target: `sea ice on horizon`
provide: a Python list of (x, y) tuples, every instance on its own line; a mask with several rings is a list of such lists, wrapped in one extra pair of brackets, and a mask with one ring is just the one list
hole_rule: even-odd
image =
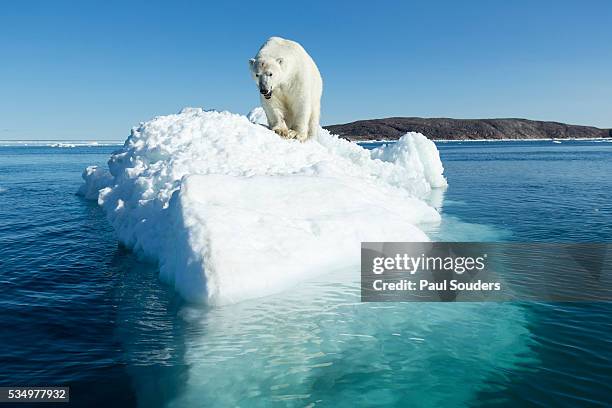
[(225, 304), (276, 293), (314, 275), (359, 265), (360, 241), (421, 241), (429, 239), (416, 225), (440, 220), (439, 213), (422, 200), (433, 188), (446, 185), (438, 152), (433, 143), (419, 133), (408, 133), (396, 143), (370, 151), (321, 129), (317, 139), (303, 143), (285, 140), (258, 123), (266, 123), (258, 109), (247, 116), (187, 107), (177, 114), (157, 117), (133, 129), (123, 148), (113, 153), (109, 161), (109, 171), (92, 165), (83, 172), (84, 183), (78, 193), (90, 199), (97, 199), (122, 242), (141, 256), (159, 263), (161, 279), (175, 287), (186, 299), (211, 304)]

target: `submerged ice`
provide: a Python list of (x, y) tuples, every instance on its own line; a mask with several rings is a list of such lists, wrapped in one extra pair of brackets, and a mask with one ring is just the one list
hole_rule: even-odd
[(279, 292), (315, 275), (358, 265), (360, 241), (419, 241), (428, 239), (418, 225), (440, 221), (439, 213), (423, 201), (432, 189), (446, 185), (437, 149), (433, 143), (419, 133), (407, 133), (397, 143), (369, 151), (320, 129), (317, 139), (305, 143), (283, 140), (260, 124), (266, 122), (259, 109), (247, 115), (188, 108), (175, 115), (159, 116), (134, 129), (122, 148), (111, 155), (107, 169), (89, 167), (83, 172), (84, 183), (79, 192), (88, 199), (97, 199), (117, 233), (119, 240), (141, 256), (159, 263), (161, 279), (172, 285), (188, 300), (217, 304), (229, 303)]

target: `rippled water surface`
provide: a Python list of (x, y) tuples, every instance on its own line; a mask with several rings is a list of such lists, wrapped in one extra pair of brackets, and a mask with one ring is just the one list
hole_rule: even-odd
[[(167, 287), (157, 281), (156, 266), (142, 263), (119, 245), (100, 208), (74, 195), (84, 166), (105, 163), (113, 146), (86, 147), (0, 146), (0, 278), (0, 318), (4, 326), (0, 333), (0, 385), (71, 385), (73, 406), (158, 407), (216, 406), (422, 406), (604, 406), (612, 404), (612, 306), (606, 303), (446, 304), (360, 303), (356, 271), (348, 271), (306, 282), (281, 295), (214, 309), (185, 304)], [(439, 143), (450, 187), (429, 199), (444, 215), (439, 226), (423, 226), (435, 240), (583, 242), (612, 241), (612, 143), (590, 142), (535, 142)]]

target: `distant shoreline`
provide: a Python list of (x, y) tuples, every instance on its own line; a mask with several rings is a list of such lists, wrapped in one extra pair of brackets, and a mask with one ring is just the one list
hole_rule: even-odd
[(591, 126), (574, 125), (557, 122), (529, 120), (516, 118), (486, 119), (422, 118), (418, 117), (394, 117), (390, 118), (363, 120), (349, 123), (325, 126), (327, 130), (348, 140), (360, 142), (368, 140), (396, 140), (408, 132), (418, 132), (435, 141), (459, 141), (522, 140), (581, 140), (612, 139), (612, 129), (603, 129)]
[[(597, 141), (612, 142), (612, 138), (567, 138), (563, 139), (553, 138), (525, 138), (521, 139), (431, 139), (432, 141), (444, 143), (455, 142), (525, 142), (548, 141), (557, 141), (561, 142), (566, 141)], [(359, 143), (392, 143), (397, 142), (398, 139), (377, 140), (354, 140), (346, 139), (352, 142)]]

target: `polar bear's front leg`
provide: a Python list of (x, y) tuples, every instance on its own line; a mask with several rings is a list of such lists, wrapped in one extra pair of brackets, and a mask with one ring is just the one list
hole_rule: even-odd
[(284, 138), (292, 138), (292, 135), (290, 134), (290, 130), (286, 124), (284, 117), (281, 110), (273, 106), (262, 98), (262, 105), (266, 114), (267, 119), (269, 128), (280, 136)]

